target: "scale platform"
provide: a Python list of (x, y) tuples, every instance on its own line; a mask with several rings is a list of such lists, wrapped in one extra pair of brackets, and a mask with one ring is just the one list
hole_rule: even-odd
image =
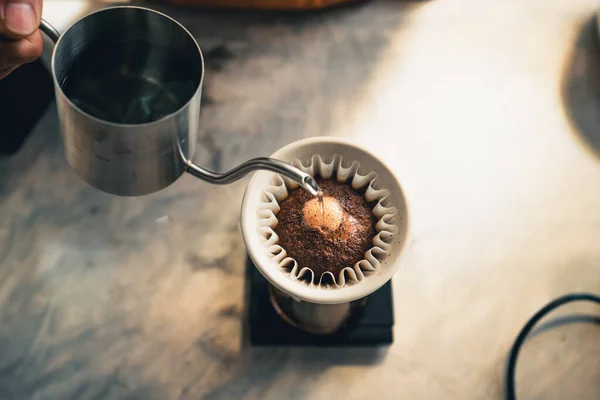
[(354, 313), (346, 325), (336, 333), (327, 335), (313, 334), (304, 331), (289, 324), (278, 315), (271, 302), (269, 294), (269, 283), (260, 273), (248, 257), (245, 265), (250, 287), (249, 314), (249, 335), (251, 346), (280, 346), (373, 347), (390, 345), (393, 341), (393, 329), (394, 321), (392, 288), (391, 281), (369, 296), (364, 306)]

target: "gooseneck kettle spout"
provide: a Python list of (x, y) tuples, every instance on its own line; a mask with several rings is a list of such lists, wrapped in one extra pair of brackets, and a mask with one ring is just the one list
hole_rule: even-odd
[(313, 177), (289, 164), (283, 162), (272, 158), (261, 157), (249, 160), (223, 174), (213, 172), (202, 168), (190, 162), (186, 170), (187, 172), (200, 179), (213, 184), (228, 184), (236, 181), (248, 174), (257, 170), (266, 170), (283, 175), (293, 180), (315, 197), (320, 190), (319, 186)]

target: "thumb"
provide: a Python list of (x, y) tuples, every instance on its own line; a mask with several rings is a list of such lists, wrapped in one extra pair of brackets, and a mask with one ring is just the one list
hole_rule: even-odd
[(37, 30), (39, 26), (42, 12), (42, 0), (0, 0), (0, 36), (8, 39), (17, 40), (28, 36)]

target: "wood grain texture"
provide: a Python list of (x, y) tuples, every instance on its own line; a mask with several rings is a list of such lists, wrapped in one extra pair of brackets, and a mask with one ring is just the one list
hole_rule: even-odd
[[(414, 240), (402, 269), (394, 278), (395, 344), (388, 349), (252, 349), (244, 339), (245, 251), (238, 225), (240, 204), (246, 180), (226, 187), (213, 187), (186, 176), (164, 191), (144, 198), (124, 199), (101, 194), (83, 183), (66, 166), (59, 138), (56, 112), (51, 108), (21, 151), (0, 164), (0, 399), (149, 399), (388, 399), (503, 399), (502, 383), (507, 351), (523, 323), (548, 300), (571, 291), (600, 292), (600, 168), (596, 149), (598, 93), (581, 84), (597, 74), (593, 18), (597, 5), (587, 0), (432, 1), (410, 3), (383, 1), (316, 15), (286, 16), (163, 9), (189, 27), (206, 54), (207, 72), (196, 160), (204, 166), (224, 170), (254, 156), (265, 155), (296, 139), (322, 134), (349, 137), (380, 155), (399, 176), (409, 200)], [(518, 369), (519, 399), (597, 399), (600, 395), (600, 325), (575, 320), (538, 333), (525, 345)], [(579, 304), (556, 313), (598, 315), (598, 308)]]

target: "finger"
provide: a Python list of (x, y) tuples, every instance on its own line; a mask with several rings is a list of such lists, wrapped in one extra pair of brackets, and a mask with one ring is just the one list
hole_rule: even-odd
[(19, 66), (33, 61), (40, 57), (43, 46), (43, 42), (41, 34), (37, 29), (34, 33), (23, 39), (16, 41), (0, 41), (0, 69), (11, 68)]
[(6, 77), (17, 68), (15, 67), (9, 67), (0, 70), (0, 80), (5, 78)]
[(0, 36), (14, 40), (20, 39), (30, 35), (39, 28), (42, 12), (42, 0), (0, 0)]

